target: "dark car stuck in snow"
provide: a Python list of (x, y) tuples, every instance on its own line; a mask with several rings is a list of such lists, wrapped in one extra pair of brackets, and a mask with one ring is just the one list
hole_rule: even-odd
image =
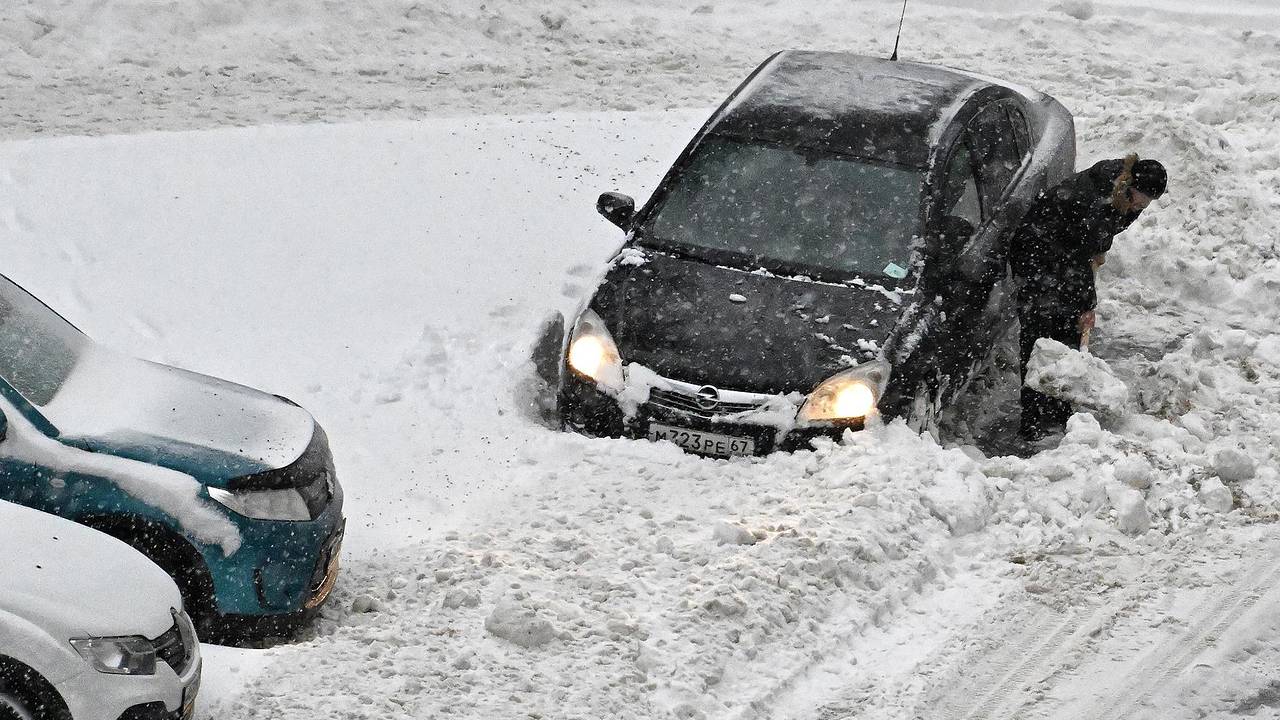
[(729, 97), (693, 138), (642, 209), (621, 193), (601, 194), (597, 209), (627, 235), (600, 285), (576, 318), (551, 324), (538, 347), (540, 372), (556, 391), (556, 411), (565, 426), (588, 434), (670, 440), (686, 450), (717, 457), (803, 448), (811, 439), (862, 428), (868, 416), (904, 417), (914, 428), (936, 432), (937, 418), (986, 363), (997, 339), (1017, 321), (1007, 257), (1008, 239), (1035, 194), (1073, 172), (1075, 156), (1074, 126), (1068, 110), (1047, 95), (954, 69), (832, 52), (786, 51), (769, 58)]

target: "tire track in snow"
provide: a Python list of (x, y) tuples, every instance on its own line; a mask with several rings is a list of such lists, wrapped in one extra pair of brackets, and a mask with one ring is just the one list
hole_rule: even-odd
[[(1004, 702), (1010, 693), (1011, 685), (1027, 675), (1029, 667), (1046, 647), (1049, 639), (1059, 637), (1064, 629), (1069, 626), (1074, 618), (1043, 607), (1020, 632), (992, 654), (978, 663), (976, 671), (953, 682), (945, 692), (946, 699), (938, 717), (947, 720), (967, 720), (986, 707)], [(990, 688), (985, 692), (965, 692), (970, 688)], [(1035, 651), (1028, 653), (1027, 649), (1034, 645)]]
[(1071, 717), (1128, 720), (1138, 714), (1149, 714), (1143, 706), (1157, 689), (1165, 686), (1206, 650), (1214, 646), (1218, 638), (1255, 605), (1272, 588), (1280, 582), (1280, 549), (1272, 548), (1269, 560), (1260, 573), (1245, 573), (1222, 594), (1212, 592), (1193, 609), (1187, 632), (1167, 638), (1149, 652), (1127, 672), (1128, 680), (1109, 696), (1083, 712), (1072, 711)]
[[(1097, 608), (1089, 605), (1064, 612), (1041, 606), (1027, 617), (1017, 616), (1006, 619), (1003, 624), (1017, 627), (998, 648), (981, 656), (974, 665), (973, 670), (954, 680), (936, 695), (943, 699), (925, 716), (942, 720), (972, 720), (976, 718), (1004, 717), (1025, 703), (1028, 678), (1040, 671), (1056, 668), (1059, 660), (1088, 635), (1095, 622), (1086, 622), (1122, 606), (1118, 603)], [(814, 720), (846, 720), (863, 716), (857, 702), (828, 703), (818, 710)]]
[(979, 661), (976, 672), (967, 674), (952, 682), (943, 693), (947, 698), (937, 717), (947, 720), (980, 720), (1021, 716), (1019, 711), (1039, 696), (1033, 690), (1035, 685), (1058, 674), (1075, 652), (1148, 590), (1139, 585), (1110, 601), (1095, 605), (1080, 606), (1066, 612), (1043, 609), (1037, 615), (1035, 621), (997, 650), (992, 659)]

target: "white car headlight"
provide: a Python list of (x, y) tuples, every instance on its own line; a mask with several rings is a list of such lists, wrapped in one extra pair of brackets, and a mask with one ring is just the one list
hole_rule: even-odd
[(142, 637), (118, 637), (116, 638), (83, 638), (70, 640), (71, 644), (86, 662), (99, 672), (108, 674), (129, 675), (155, 675), (157, 662), (156, 650), (152, 642)]
[(801, 423), (827, 422), (862, 419), (875, 412), (887, 385), (891, 367), (883, 361), (871, 361), (841, 372), (827, 379), (811, 392), (799, 412), (798, 419)]
[(586, 309), (574, 325), (568, 349), (568, 366), (577, 374), (593, 381), (603, 389), (615, 391), (621, 390), (624, 385), (621, 359), (616, 344), (601, 318), (594, 310)]
[(211, 498), (236, 513), (253, 519), (283, 521), (308, 521), (312, 519), (306, 500), (298, 489), (292, 488), (269, 490), (231, 490), (209, 487), (208, 492)]

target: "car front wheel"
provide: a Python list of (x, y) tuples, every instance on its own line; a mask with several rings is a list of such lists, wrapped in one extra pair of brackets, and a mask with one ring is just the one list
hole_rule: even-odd
[(31, 711), (27, 708), (25, 703), (19, 700), (15, 697), (4, 693), (0, 693), (0, 720), (36, 720)]
[(72, 720), (60, 696), (41, 676), (25, 666), (10, 662), (2, 662), (0, 666), (0, 720)]

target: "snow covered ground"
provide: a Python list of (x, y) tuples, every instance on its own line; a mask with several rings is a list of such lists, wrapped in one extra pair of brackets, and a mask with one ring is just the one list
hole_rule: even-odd
[[(673, 717), (685, 718), (1280, 717), (1280, 471), (1280, 309), (1280, 13), (1272, 3), (946, 2), (912, 4), (903, 55), (1001, 76), (1054, 93), (1077, 115), (1082, 161), (1134, 150), (1169, 164), (1172, 190), (1119, 243), (1104, 271), (1096, 351), (1128, 387), (1129, 404), (1096, 420), (1078, 415), (1062, 444), (1029, 458), (987, 457), (971, 447), (941, 447), (894, 424), (804, 453), (730, 461), (696, 459), (666, 445), (590, 439), (551, 431), (537, 422), (527, 348), (540, 317), (575, 304), (621, 239), (592, 209), (596, 192), (615, 188), (643, 198), (710, 107), (769, 51), (790, 45), (883, 52), (898, 15), (893, 3), (625, 3), (197, 2), (16, 2), (0, 10), (0, 34), (11, 40), (0, 84), (8, 136), (87, 134), (104, 138), (15, 139), (0, 146), (0, 228), (8, 273), (106, 345), (286, 394), (311, 409), (329, 430), (351, 513), (342, 581), (312, 638), (266, 651), (208, 648), (203, 717)], [(113, 136), (117, 133), (278, 123), (284, 126)]]

